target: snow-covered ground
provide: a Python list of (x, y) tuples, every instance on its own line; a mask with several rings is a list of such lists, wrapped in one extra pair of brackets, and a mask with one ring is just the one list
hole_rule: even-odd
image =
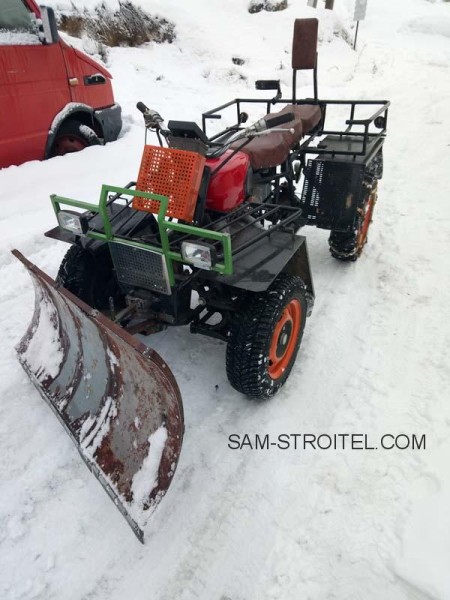
[[(289, 599), (334, 600), (446, 600), (450, 598), (450, 405), (449, 401), (450, 293), (450, 183), (450, 3), (421, 0), (369, 0), (367, 19), (361, 23), (357, 53), (332, 31), (350, 27), (351, 0), (336, 0), (337, 12), (309, 9), (304, 0), (292, 0), (286, 12), (247, 14), (247, 0), (142, 0), (141, 4), (176, 22), (176, 43), (135, 49), (113, 49), (108, 56), (117, 98), (124, 108), (125, 128), (118, 142), (46, 162), (34, 162), (0, 171), (0, 334), (0, 599), (11, 600), (189, 599), (220, 600)], [(8, 250), (16, 248), (53, 276), (67, 247), (42, 236), (55, 222), (48, 196), (53, 192), (80, 199), (96, 199), (101, 183), (124, 184), (136, 176), (143, 139), (141, 118), (133, 106), (140, 99), (169, 118), (199, 120), (201, 112), (234, 97), (251, 94), (255, 78), (281, 78), (288, 96), (292, 22), (295, 17), (317, 15), (321, 18), (319, 88), (321, 97), (390, 99), (389, 134), (385, 149), (385, 171), (368, 246), (357, 264), (339, 264), (329, 256), (326, 231), (307, 230), (317, 300), (294, 371), (282, 392), (272, 401), (260, 404), (247, 401), (227, 385), (223, 343), (190, 335), (187, 329), (167, 331), (148, 340), (167, 361), (179, 382), (185, 406), (186, 428), (185, 441), (174, 483), (146, 529), (146, 546), (140, 545), (117, 510), (80, 459), (74, 446), (19, 366), (13, 350), (31, 318), (34, 296), (30, 279)], [(366, 433), (375, 444), (383, 434), (426, 434), (426, 450), (230, 450), (229, 434)], [(310, 95), (307, 75), (301, 74), (301, 94)], [(246, 59), (240, 68), (231, 61), (236, 56)]]

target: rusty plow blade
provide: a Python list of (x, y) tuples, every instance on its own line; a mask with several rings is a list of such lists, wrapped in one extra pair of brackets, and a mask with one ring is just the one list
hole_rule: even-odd
[(31, 324), (17, 347), (19, 360), (35, 386), (63, 424), (89, 468), (95, 475), (126, 519), (141, 543), (144, 537), (143, 530), (151, 514), (166, 492), (172, 480), (180, 453), (184, 430), (182, 401), (177, 384), (170, 370), (157, 353), (125, 332), (106, 317), (57, 284), (16, 250), (12, 253), (22, 262), (31, 275), (35, 288), (35, 311)]

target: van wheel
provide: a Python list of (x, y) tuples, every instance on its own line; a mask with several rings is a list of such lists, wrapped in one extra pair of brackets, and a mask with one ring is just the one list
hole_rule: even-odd
[(50, 154), (50, 157), (59, 156), (79, 151), (89, 146), (100, 145), (100, 140), (94, 130), (85, 124), (75, 120), (71, 120), (63, 124), (58, 131), (54, 140)]
[(307, 312), (307, 303), (304, 283), (300, 277), (281, 273), (275, 280), (266, 292), (256, 294), (252, 297), (243, 311), (235, 317), (231, 330), (226, 353), (226, 368), (229, 381), (233, 388), (250, 397), (260, 399), (268, 398), (276, 394), (286, 381), (294, 364), (302, 338)]

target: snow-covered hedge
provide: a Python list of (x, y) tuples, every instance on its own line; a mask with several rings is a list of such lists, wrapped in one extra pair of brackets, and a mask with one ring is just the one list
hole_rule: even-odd
[(288, 4), (288, 0), (251, 0), (248, 9), (249, 13), (256, 13), (265, 10), (269, 12), (275, 12), (283, 10), (287, 8)]
[(171, 43), (175, 38), (175, 28), (174, 24), (163, 18), (156, 16), (151, 16), (140, 7), (135, 6), (130, 0), (119, 2), (119, 9), (113, 10), (104, 2), (100, 4), (91, 11), (85, 9), (81, 11), (72, 3), (72, 10), (58, 12), (58, 25), (61, 30), (75, 37), (81, 37), (84, 33), (100, 44), (108, 46), (138, 46), (148, 42), (162, 43), (166, 42)]

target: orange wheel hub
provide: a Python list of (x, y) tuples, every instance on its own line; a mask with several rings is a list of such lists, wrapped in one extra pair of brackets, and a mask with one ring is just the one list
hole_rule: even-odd
[(300, 302), (296, 299), (292, 299), (284, 310), (274, 330), (271, 341), (269, 353), (269, 362), (268, 373), (272, 379), (277, 380), (282, 376), (289, 364), (295, 351), (300, 330), (302, 315), (302, 308)]
[(360, 255), (367, 240), (367, 236), (370, 224), (372, 223), (373, 212), (377, 197), (377, 192), (376, 187), (370, 194), (366, 205), (362, 223), (359, 231), (357, 237), (357, 251), (358, 255)]

